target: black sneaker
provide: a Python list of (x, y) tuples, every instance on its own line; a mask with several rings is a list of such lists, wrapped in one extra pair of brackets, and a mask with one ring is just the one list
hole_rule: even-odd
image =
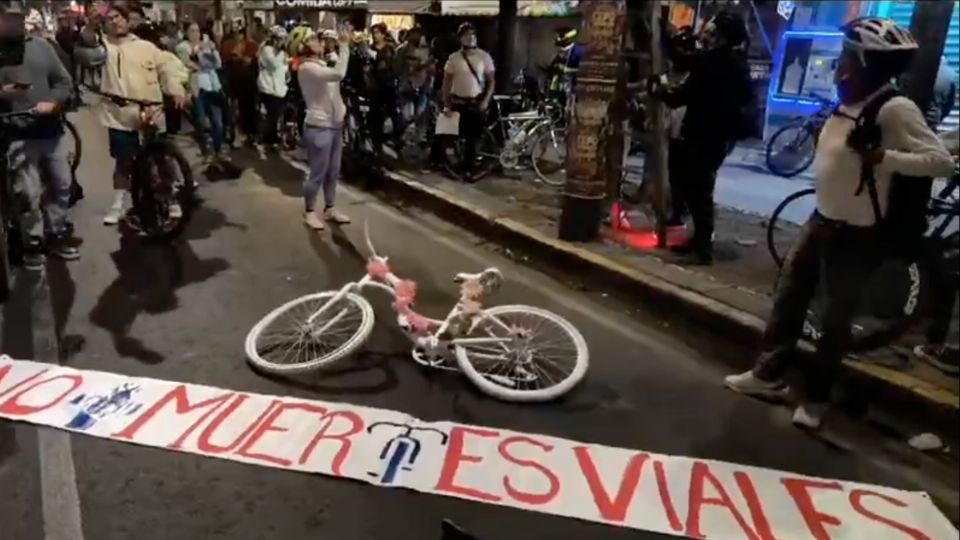
[(31, 249), (25, 250), (23, 254), (23, 268), (28, 271), (40, 271), (44, 269), (46, 261), (46, 257), (41, 250), (35, 248)]
[(50, 255), (66, 261), (72, 261), (80, 259), (80, 252), (75, 242), (73, 242), (68, 238), (61, 238), (50, 243), (47, 250)]
[(955, 350), (951, 351), (948, 347), (939, 347), (927, 345), (916, 346), (914, 350), (915, 356), (928, 363), (947, 374), (954, 375), (960, 374), (960, 354)]

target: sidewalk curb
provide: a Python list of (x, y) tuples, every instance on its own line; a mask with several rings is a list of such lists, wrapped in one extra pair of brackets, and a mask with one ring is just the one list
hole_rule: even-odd
[[(550, 237), (514, 219), (503, 217), (434, 187), (424, 184), (401, 172), (386, 172), (375, 187), (402, 195), (406, 202), (425, 208), (454, 223), (465, 226), (478, 235), (506, 241), (556, 261), (575, 266), (628, 288), (634, 292), (656, 301), (669, 301), (672, 309), (682, 310), (684, 314), (737, 341), (755, 343), (761, 336), (766, 323), (762, 318), (661, 278), (620, 263), (571, 243)], [(887, 388), (905, 394), (934, 408), (955, 415), (960, 411), (960, 397), (946, 390), (898, 371), (877, 365), (847, 360), (843, 364), (849, 374), (878, 383)], [(809, 352), (813, 349), (806, 346), (801, 348)]]

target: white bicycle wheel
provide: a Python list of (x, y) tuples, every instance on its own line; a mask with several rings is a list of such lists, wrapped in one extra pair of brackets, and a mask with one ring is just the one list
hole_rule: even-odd
[(554, 187), (563, 186), (566, 180), (566, 171), (565, 167), (566, 151), (565, 129), (547, 127), (541, 130), (531, 148), (530, 155), (536, 175), (545, 183)]
[(484, 392), (499, 399), (521, 402), (546, 401), (559, 397), (569, 391), (586, 375), (590, 355), (584, 337), (572, 324), (555, 313), (531, 306), (514, 305), (492, 307), (485, 313), (494, 320), (487, 319), (479, 322), (467, 338), (497, 337), (508, 338), (515, 329), (526, 333), (519, 346), (514, 343), (488, 344), (454, 344), (459, 366), (466, 376)]
[(348, 355), (365, 342), (372, 330), (374, 319), (373, 309), (366, 299), (354, 293), (348, 293), (325, 309), (311, 323), (307, 320), (340, 292), (328, 291), (304, 296), (291, 301), (275, 309), (255, 325), (247, 336), (245, 344), (246, 355), (252, 365), (267, 372), (285, 374), (304, 372), (324, 367)]

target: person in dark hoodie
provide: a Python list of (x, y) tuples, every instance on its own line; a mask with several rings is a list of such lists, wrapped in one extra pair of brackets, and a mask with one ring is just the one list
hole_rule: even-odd
[(678, 85), (667, 85), (662, 77), (653, 77), (648, 84), (652, 94), (660, 98), (671, 108), (686, 106), (679, 139), (670, 151), (679, 154), (671, 157), (671, 162), (686, 165), (670, 172), (679, 176), (674, 183), (691, 214), (694, 225), (694, 234), (689, 244), (678, 247), (677, 251), (694, 254), (694, 263), (712, 264), (712, 239), (714, 227), (714, 211), (713, 192), (717, 172), (724, 160), (731, 144), (742, 138), (750, 127), (747, 120), (753, 97), (745, 51), (749, 38), (745, 22), (741, 16), (729, 11), (722, 11), (704, 25), (699, 37), (700, 49), (686, 59), (689, 75)]
[[(18, 65), (0, 67), (0, 110), (11, 112), (31, 111), (33, 115), (25, 118), (14, 126), (4, 126), (13, 132), (6, 135), (13, 141), (8, 150), (9, 176), (18, 192), (23, 194), (28, 207), (22, 208), (21, 225), (24, 243), (24, 268), (37, 271), (45, 266), (44, 239), (47, 252), (65, 260), (79, 259), (79, 252), (71, 238), (68, 214), (70, 200), (71, 170), (68, 160), (68, 148), (62, 111), (72, 96), (73, 81), (54, 49), (46, 39), (25, 36), (23, 46), (23, 62)], [(42, 200), (46, 207), (41, 209)]]

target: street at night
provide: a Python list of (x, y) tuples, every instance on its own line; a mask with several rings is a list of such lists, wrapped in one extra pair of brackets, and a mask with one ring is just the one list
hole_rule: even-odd
[[(751, 352), (681, 319), (624, 300), (600, 284), (577, 286), (557, 267), (547, 274), (503, 256), (503, 250), (416, 209), (390, 206), (355, 187), (341, 187), (341, 207), (355, 222), (320, 234), (302, 226), (299, 193), (303, 174), (292, 157), (259, 160), (254, 152), (238, 152), (238, 163), (251, 166), (238, 181), (200, 182), (200, 205), (183, 237), (169, 244), (145, 244), (100, 223), (110, 197), (105, 134), (87, 107), (74, 115), (86, 148), (78, 175), (88, 195), (76, 208), (75, 225), (83, 241), (81, 260), (71, 263), (50, 259), (44, 272), (16, 274), (15, 289), (3, 309), (3, 352), (13, 357), (120, 374), (207, 385), (239, 391), (345, 403), (405, 412), (425, 421), (444, 420), (673, 455), (720, 460), (814, 476), (928, 491), (946, 515), (956, 519), (957, 472), (955, 462), (923, 456), (861, 421), (839, 417), (822, 436), (810, 436), (790, 425), (790, 409), (745, 398), (723, 388), (721, 377), (744, 365)], [(81, 538), (93, 539), (248, 538), (438, 539), (441, 520), (449, 518), (484, 539), (514, 538), (551, 539), (660, 538), (652, 533), (309, 474), (291, 472), (83, 436), (19, 423), (0, 425), (0, 516), (4, 539)], [(553, 310), (578, 326), (589, 344), (591, 363), (586, 379), (562, 400), (540, 404), (510, 404), (481, 395), (462, 374), (430, 371), (411, 362), (409, 341), (396, 327), (388, 301), (372, 295), (378, 322), (367, 345), (332, 370), (284, 378), (265, 377), (248, 368), (242, 345), (249, 328), (273, 307), (305, 293), (336, 288), (363, 275), (367, 255), (363, 237), (364, 222), (396, 273), (419, 283), (418, 310), (430, 314), (445, 312), (458, 299), (453, 275), (497, 265), (507, 280), (492, 302), (527, 304)]]

